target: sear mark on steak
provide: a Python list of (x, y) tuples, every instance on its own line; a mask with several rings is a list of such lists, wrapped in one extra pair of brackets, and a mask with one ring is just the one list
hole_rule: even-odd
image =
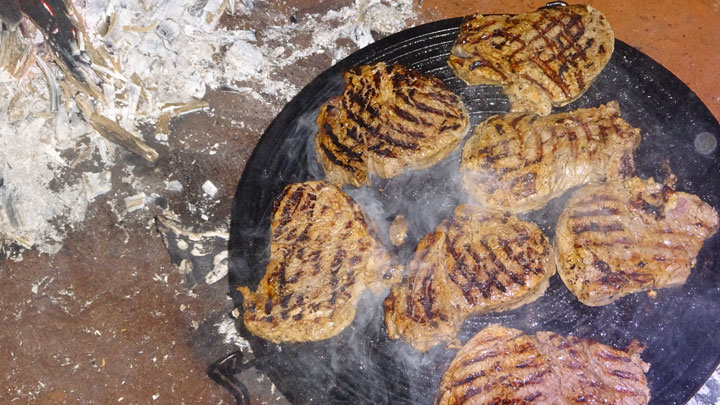
[(514, 216), (485, 211), (476, 206), (462, 205), (455, 210), (453, 219), (447, 219), (418, 243), (415, 255), (409, 264), (406, 278), (399, 284), (394, 286), (385, 301), (385, 322), (391, 339), (403, 338), (418, 350), (424, 351), (441, 342), (457, 344), (456, 335), (465, 319), (470, 315), (510, 310), (533, 301), (544, 293), (555, 270), (550, 247), (543, 233), (535, 224), (521, 220)]
[(632, 153), (639, 144), (641, 138), (639, 129), (634, 128), (621, 118), (618, 103), (613, 101), (605, 105), (542, 117), (513, 113), (502, 116), (494, 116), (477, 126), (463, 148), (460, 170), (463, 185), (470, 195), (483, 206), (515, 212), (525, 212), (543, 207), (549, 200), (578, 185), (624, 177), (624, 166), (629, 165), (634, 167)]
[(553, 106), (563, 106), (575, 100), (583, 94), (608, 62), (614, 49), (614, 34), (608, 21), (599, 11), (588, 5), (571, 5), (564, 7), (545, 7), (535, 12), (517, 15), (475, 15), (467, 19), (461, 26), (460, 33), (452, 49), (448, 63), (457, 76), (470, 84), (496, 84), (502, 86), (512, 105), (512, 111), (548, 115)]
[(592, 306), (606, 305), (628, 294), (685, 284), (704, 241), (715, 233), (718, 227), (718, 216), (715, 210), (695, 195), (674, 191), (652, 179), (646, 180), (634, 177), (596, 185), (587, 185), (575, 191), (568, 201), (557, 223), (555, 244), (557, 268), (566, 286), (582, 303)]
[(435, 401), (435, 405), (466, 404), (517, 404), (598, 403), (647, 404), (651, 397), (645, 374), (651, 365), (642, 361), (640, 354), (645, 347), (634, 340), (624, 351), (590, 340), (571, 336), (567, 337), (551, 332), (539, 332), (534, 335), (527, 335), (519, 330), (493, 324), (480, 331), (460, 349), (444, 374)]
[(275, 202), (271, 228), (270, 260), (265, 273), (255, 292), (244, 286), (237, 288), (243, 295), (244, 321), (248, 331), (274, 343), (326, 340), (340, 332), (354, 320), (356, 300), (367, 287), (376, 292), (395, 281), (393, 277), (382, 277), (391, 273), (390, 258), (386, 250), (378, 240), (375, 225), (363, 213), (358, 204), (334, 185), (321, 181), (308, 181), (287, 186)]
[(341, 185), (348, 184), (359, 186), (369, 183), (369, 176), (373, 174), (385, 178), (393, 177), (406, 170), (423, 169), (433, 165), (448, 155), (466, 135), (469, 129), (469, 117), (461, 99), (447, 88), (441, 80), (398, 65), (387, 65), (381, 62), (371, 66), (366, 65), (355, 68), (344, 74), (346, 87), (342, 95), (333, 98), (323, 105), (316, 120), (318, 129), (315, 139), (315, 147), (319, 161), (329, 182)]

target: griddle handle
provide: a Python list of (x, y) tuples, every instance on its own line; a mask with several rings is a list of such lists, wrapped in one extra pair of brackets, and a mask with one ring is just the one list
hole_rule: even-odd
[(210, 378), (230, 391), (234, 395), (237, 405), (250, 405), (250, 397), (249, 392), (245, 385), (234, 376), (240, 373), (255, 366), (256, 361), (253, 359), (243, 363), (243, 355), (241, 351), (236, 351), (222, 358), (211, 365), (208, 369), (208, 374)]
[(565, 7), (569, 5), (564, 1), (553, 1), (546, 3), (546, 4), (543, 8), (561, 7)]

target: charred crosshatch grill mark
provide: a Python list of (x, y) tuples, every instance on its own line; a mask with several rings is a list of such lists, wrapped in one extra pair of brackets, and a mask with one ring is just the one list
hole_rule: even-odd
[[(583, 61), (587, 61), (587, 56), (585, 52), (594, 42), (594, 38), (588, 38), (585, 44), (581, 46), (579, 42), (585, 32), (585, 27), (582, 21), (582, 16), (576, 13), (569, 16), (567, 24), (563, 24), (563, 22), (555, 17), (550, 15), (545, 16), (552, 22), (553, 26), (548, 29), (543, 31), (543, 35), (547, 34), (556, 25), (563, 26), (556, 38), (562, 37), (568, 45), (563, 47), (560, 52), (553, 54), (553, 58), (559, 58), (563, 64), (574, 63), (574, 59), (577, 59), (578, 55)], [(571, 47), (577, 52), (567, 55), (564, 51), (568, 51)], [(574, 34), (572, 32), (573, 28), (577, 29)]]
[(609, 224), (599, 224), (595, 222), (589, 222), (576, 225), (572, 226), (572, 232), (577, 235), (587, 232), (606, 233), (615, 232), (625, 230), (621, 223), (618, 222)]
[(434, 292), (432, 286), (432, 275), (430, 274), (423, 278), (421, 288), (421, 293), (419, 298), (419, 302), (420, 302), (424, 311), (424, 319), (430, 320), (436, 317), (433, 309), (434, 299)]
[(454, 217), (446, 219), (418, 243), (415, 255), (408, 264), (407, 276), (400, 284), (396, 285), (386, 301), (386, 322), (392, 331), (391, 337), (402, 337), (421, 351), (425, 351), (436, 344), (453, 340), (462, 322), (470, 315), (504, 311), (532, 301), (542, 294), (548, 285), (547, 281), (555, 271), (550, 260), (548, 241), (537, 226), (513, 216), (487, 212), (476, 206), (463, 205), (456, 208)]
[(446, 405), (462, 403), (472, 394), (474, 403), (527, 403), (542, 397), (548, 402), (568, 403), (592, 398), (618, 402), (647, 403), (651, 397), (645, 374), (650, 366), (638, 356), (643, 346), (633, 341), (624, 352), (588, 339), (567, 337), (551, 332), (539, 332), (534, 335), (525, 335), (520, 330), (507, 328), (497, 324), (491, 324), (477, 333), (458, 352), (443, 376), (435, 400), (435, 405)]
[(546, 85), (541, 82), (540, 82), (538, 78), (534, 77), (527, 73), (521, 73), (520, 76), (521, 77), (529, 82), (530, 82), (536, 86), (544, 92), (548, 97), (552, 97), (552, 94), (550, 90)]
[[(463, 243), (463, 249), (472, 260), (472, 264), (466, 263), (463, 255), (458, 254), (453, 251), (457, 258), (456, 266), (450, 271), (451, 278), (462, 290), (466, 300), (470, 305), (474, 305), (476, 301), (475, 297), (472, 293), (473, 288), (480, 292), (484, 298), (490, 297), (490, 280), (493, 280), (493, 276), (488, 272), (486, 267), (482, 263), (483, 258), (475, 250), (469, 243)], [(476, 273), (487, 275), (486, 281), (480, 281)], [(462, 284), (458, 284), (456, 273), (462, 277), (462, 280), (467, 280)], [(449, 239), (446, 242), (450, 247), (453, 243)]]
[(462, 100), (454, 94), (449, 93), (449, 90), (443, 93), (437, 92), (426, 92), (424, 95), (443, 105), (447, 109), (441, 110), (433, 107), (421, 102), (416, 99), (417, 93), (416, 89), (411, 89), (410, 100), (411, 98), (413, 106), (414, 106), (423, 112), (426, 112), (441, 116), (450, 119), (464, 120), (465, 115), (466, 115), (462, 108), (458, 108), (458, 105), (462, 106)]
[[(480, 239), (480, 245), (485, 249), (486, 253), (489, 258), (491, 263), (502, 273), (506, 274), (511, 280), (520, 285), (525, 285), (524, 281), (520, 280), (510, 271), (506, 267), (501, 260), (498, 259), (493, 250), (489, 245), (486, 239)], [(504, 292), (505, 288), (500, 281), (496, 279), (495, 284), (498, 289)]]
[[(402, 108), (398, 106), (392, 106), (391, 108), (396, 115), (404, 120), (427, 127), (433, 124), (419, 116), (416, 116)], [(417, 133), (422, 134), (421, 131)], [(418, 136), (422, 138), (422, 135)]]
[(461, 380), (455, 381), (452, 384), (453, 387), (455, 387), (468, 384), (477, 379), (486, 375), (484, 370), (479, 370), (481, 371), (474, 372), (469, 374)]
[(614, 207), (601, 207), (599, 208), (595, 208), (583, 211), (579, 211), (575, 210), (570, 216), (570, 218), (579, 218), (597, 216), (611, 216), (619, 214), (619, 209)]
[(244, 297), (245, 325), (252, 333), (275, 343), (324, 340), (342, 331), (354, 319), (355, 305), (360, 294), (370, 286), (392, 282), (381, 278), (389, 267), (389, 256), (383, 246), (372, 236), (374, 225), (368, 222), (357, 203), (335, 186), (322, 181), (310, 181), (288, 185), (274, 205), (270, 258), (265, 275), (254, 293), (246, 287), (238, 288)]
[(368, 183), (370, 173), (386, 178), (394, 177), (406, 170), (423, 169), (446, 157), (466, 134), (469, 127), (469, 118), (461, 99), (452, 93), (442, 81), (402, 66), (378, 63), (372, 66), (363, 65), (346, 72), (344, 76), (346, 87), (342, 95), (335, 97), (322, 107), (316, 121), (319, 129), (316, 135), (315, 144), (319, 161), (329, 181), (338, 184), (351, 184), (357, 186)]
[(542, 117), (513, 113), (496, 117), (477, 126), (473, 134), (464, 147), (461, 163), (462, 186), (479, 202), (492, 208), (522, 212), (541, 208), (545, 203), (573, 186), (589, 182), (624, 177), (635, 169), (632, 153), (639, 143), (640, 133), (620, 118), (616, 112), (619, 108), (615, 101), (595, 108), (584, 109)]
[(467, 366), (493, 358), (500, 356), (500, 353), (494, 350), (489, 350), (482, 352), (476, 356), (462, 361), (462, 366)]
[(502, 80), (507, 80), (508, 78), (506, 74), (504, 73), (491, 62), (484, 58), (478, 55), (476, 55), (477, 60), (471, 63), (469, 67), (470, 70), (474, 70), (480, 68), (486, 68), (490, 69), (501, 77)]
[(470, 84), (498, 84), (504, 87), (513, 104), (513, 111), (536, 111), (544, 115), (550, 114), (550, 106), (562, 106), (581, 96), (610, 59), (607, 47), (613, 48), (614, 35), (606, 19), (591, 6), (574, 5), (565, 7), (545, 7), (535, 12), (513, 16), (474, 15), (461, 25), (460, 33), (452, 48), (448, 62), (456, 75)]
[[(279, 224), (275, 231), (279, 234), (283, 232), (285, 227), (292, 219), (295, 209), (298, 205), (302, 196), (305, 191), (303, 188), (298, 188), (289, 195), (287, 202), (283, 205), (281, 219)], [(290, 191), (287, 188), (286, 191)]]
[(335, 155), (333, 152), (328, 149), (325, 145), (321, 144), (320, 147), (323, 153), (332, 163), (337, 165), (349, 171), (354, 173), (356, 170), (356, 168), (346, 163)]
[[(558, 221), (556, 232), (558, 269), (568, 289), (584, 304), (593, 306), (606, 305), (626, 295), (643, 291), (684, 284), (689, 275), (697, 254), (706, 239), (716, 232), (718, 225), (718, 216), (714, 209), (694, 195), (665, 190), (666, 185), (635, 177), (584, 187), (572, 195)], [(691, 217), (704, 225), (693, 232), (686, 232), (683, 226)], [(593, 257), (592, 262), (585, 261), (583, 257)]]
[(354, 151), (350, 148), (340, 142), (340, 141), (337, 137), (333, 132), (332, 127), (328, 124), (326, 124), (322, 127), (331, 140), (334, 146), (345, 156), (347, 156), (348, 160), (358, 162), (362, 161), (362, 155)]

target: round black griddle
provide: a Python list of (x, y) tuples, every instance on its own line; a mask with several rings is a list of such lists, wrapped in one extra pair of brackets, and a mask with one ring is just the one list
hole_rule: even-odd
[[(468, 86), (453, 76), (445, 62), (463, 19), (456, 18), (423, 25), (392, 35), (354, 53), (317, 77), (288, 103), (264, 133), (244, 171), (235, 196), (232, 217), (230, 245), (230, 289), (239, 307), (242, 299), (234, 290), (239, 284), (255, 287), (264, 274), (268, 258), (270, 217), (273, 201), (287, 184), (322, 177), (311, 142), (316, 130), (314, 119), (320, 105), (343, 90), (342, 72), (354, 66), (382, 61), (403, 64), (438, 77), (463, 98), (474, 125), (493, 114), (507, 112), (510, 104), (497, 86)], [(633, 338), (647, 344), (643, 359), (652, 364), (648, 378), (654, 404), (684, 403), (703, 385), (720, 361), (720, 346), (714, 341), (720, 329), (720, 236), (706, 241), (691, 276), (683, 287), (659, 290), (655, 300), (642, 293), (629, 296), (599, 309), (581, 305), (555, 275), (547, 292), (537, 301), (506, 313), (468, 318), (459, 336), (463, 343), (489, 323), (499, 323), (531, 333), (543, 330), (589, 338), (623, 349)], [(339, 335), (326, 341), (276, 345), (249, 334), (240, 319), (236, 325), (251, 344), (255, 357), (253, 364), (268, 376), (289, 401), (299, 404), (364, 403), (383, 404), (432, 403), (442, 374), (456, 352), (439, 346), (422, 355), (401, 340), (389, 341), (384, 327), (381, 300), (368, 293), (362, 297), (354, 323)], [(720, 206), (720, 157), (717, 150), (702, 155), (695, 146), (696, 136), (705, 140), (720, 136), (720, 126), (696, 95), (672, 74), (650, 58), (618, 40), (611, 61), (583, 97), (556, 112), (597, 105), (617, 99), (626, 121), (642, 130), (643, 140), (635, 155), (640, 176), (665, 176), (668, 166), (678, 176), (677, 189), (694, 193), (716, 208)], [(396, 214), (403, 213), (410, 223), (409, 242), (396, 252), (404, 261), (412, 254), (416, 242), (467, 199), (454, 179), (460, 155), (457, 151), (431, 169), (406, 174), (391, 180), (373, 179), (372, 187), (345, 188), (384, 229)], [(537, 222), (549, 238), (553, 237), (555, 223), (568, 194), (523, 218)]]

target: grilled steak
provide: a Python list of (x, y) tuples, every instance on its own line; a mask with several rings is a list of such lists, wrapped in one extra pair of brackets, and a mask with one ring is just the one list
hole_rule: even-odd
[(588, 5), (573, 5), (540, 8), (537, 12), (517, 15), (475, 15), (461, 25), (460, 33), (452, 49), (448, 62), (455, 74), (470, 84), (500, 84), (512, 103), (512, 111), (529, 112), (545, 115), (550, 113), (552, 106), (563, 106), (581, 96), (608, 62), (614, 49), (614, 34), (608, 21), (599, 11)]
[(418, 350), (425, 351), (441, 341), (457, 345), (456, 335), (464, 320), (470, 315), (509, 310), (534, 300), (544, 293), (549, 284), (549, 279), (555, 271), (548, 242), (542, 232), (535, 224), (523, 221), (509, 214), (488, 213), (475, 206), (464, 205), (457, 208), (452, 220), (447, 219), (418, 243), (415, 256), (408, 265), (408, 274), (402, 282), (394, 286), (385, 301), (386, 326), (390, 337), (394, 339), (402, 337)]
[(334, 336), (351, 323), (354, 318), (356, 301), (366, 288), (381, 288), (389, 268), (389, 255), (374, 235), (375, 227), (352, 199), (335, 186), (318, 180), (287, 186), (275, 204), (272, 220), (272, 234), (269, 265), (255, 293), (244, 287), (238, 288), (244, 297), (244, 323), (251, 333), (274, 342), (293, 342), (322, 340)]
[(473, 134), (464, 146), (461, 165), (462, 183), (468, 193), (484, 206), (517, 212), (523, 212), (543, 207), (548, 201), (575, 186), (592, 182), (615, 179), (634, 174), (633, 150), (640, 144), (640, 131), (632, 127), (620, 117), (619, 106), (615, 101), (595, 108), (583, 109), (541, 117), (516, 113), (492, 117), (476, 127)]
[(555, 247), (558, 271), (567, 287), (584, 304), (594, 306), (605, 305), (631, 293), (681, 285), (686, 281), (704, 241), (715, 233), (718, 227), (718, 216), (714, 209), (695, 195), (674, 191), (668, 186), (635, 177), (626, 180), (586, 186), (573, 193), (557, 222)]
[(391, 178), (406, 170), (427, 168), (444, 158), (455, 148), (468, 132), (469, 124), (468, 115), (459, 97), (448, 90), (441, 80), (398, 65), (377, 64), (370, 66), (362, 66), (344, 73), (346, 87), (342, 95), (334, 98), (322, 106), (316, 121), (318, 129), (315, 139), (315, 149), (328, 181), (338, 184), (351, 184), (357, 186), (369, 183), (369, 175), (373, 174), (385, 178)]
[(561, 403), (620, 404), (647, 404), (651, 398), (645, 374), (649, 369), (649, 365), (641, 360), (640, 353), (645, 347), (634, 340), (624, 352), (591, 340), (569, 336), (565, 337), (552, 332), (540, 332), (535, 335), (525, 335), (519, 330), (496, 325), (490, 325), (471, 338), (459, 351), (442, 378), (441, 385), (435, 400), (435, 405), (464, 404), (557, 404)]

